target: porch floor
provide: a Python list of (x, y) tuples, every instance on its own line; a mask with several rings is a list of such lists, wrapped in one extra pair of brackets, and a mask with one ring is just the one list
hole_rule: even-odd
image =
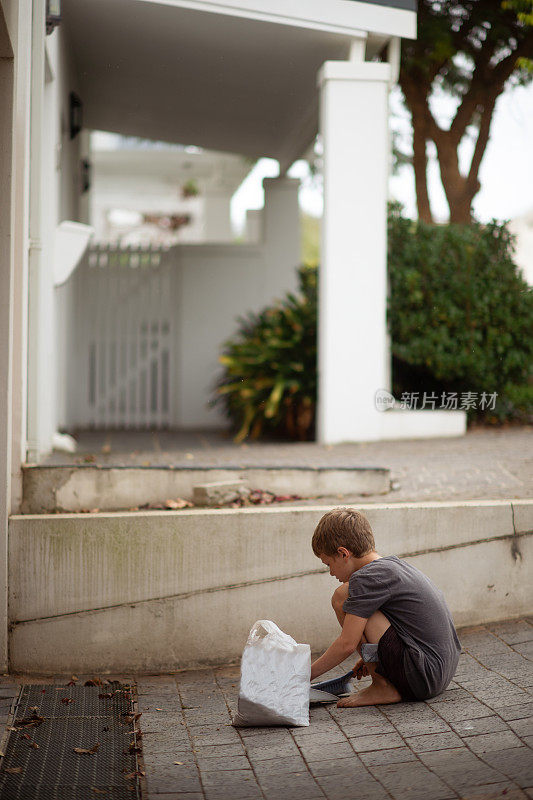
[[(428, 702), (387, 705), (363, 709), (338, 709), (335, 704), (311, 709), (309, 728), (232, 728), (231, 717), (236, 708), (239, 682), (239, 667), (232, 666), (147, 676), (104, 676), (137, 683), (145, 776), (143, 800), (229, 800), (237, 797), (243, 800), (347, 800), (358, 796), (371, 800), (444, 800), (453, 798), (523, 800), (533, 797), (533, 667), (532, 663), (533, 617), (465, 629), (458, 633), (464, 650), (455, 676), (447, 691)], [(8, 708), (22, 683), (35, 683), (38, 676), (0, 675), (2, 726), (8, 723)], [(347, 671), (353, 664), (353, 657), (330, 673), (332, 677)], [(58, 676), (38, 680), (62, 685), (70, 676)], [(80, 683), (92, 676), (77, 676)]]
[(89, 463), (103, 466), (244, 467), (358, 467), (373, 466), (389, 468), (394, 488), (389, 494), (366, 497), (364, 502), (412, 502), (429, 500), (524, 499), (533, 497), (533, 425), (497, 429), (473, 428), (464, 437), (324, 445), (315, 443), (259, 442), (235, 444), (227, 431), (83, 431), (76, 434), (78, 450), (75, 454), (54, 452), (42, 462), (49, 465), (85, 465)]

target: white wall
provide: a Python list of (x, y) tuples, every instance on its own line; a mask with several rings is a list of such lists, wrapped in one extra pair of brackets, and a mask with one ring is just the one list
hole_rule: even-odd
[(4, 187), (0, 195), (0, 666), (3, 672), (7, 665), (7, 561), (8, 517), (10, 510), (11, 449), (12, 357), (12, 326), (14, 283), (14, 259), (12, 209), (13, 131), (13, 113), (15, 98), (15, 71), (14, 48), (11, 38), (15, 32), (12, 8), (0, 6), (0, 186)]
[(32, 128), (30, 187), (31, 197), (30, 234), (36, 245), (30, 256), (28, 348), (28, 456), (30, 460), (37, 460), (52, 448), (53, 435), (57, 429), (61, 402), (58, 398), (58, 332), (63, 328), (63, 320), (59, 319), (54, 281), (55, 234), (58, 223), (66, 219), (80, 221), (80, 163), (82, 136), (70, 139), (69, 122), (70, 92), (78, 90), (77, 79), (64, 26), (59, 26), (50, 36), (43, 36), (44, 15), (43, 4), (38, 0), (43, 20), (34, 25), (33, 65)]
[[(105, 342), (125, 336), (138, 337), (139, 320), (144, 316), (156, 322), (169, 320), (172, 331), (171, 368), (171, 426), (185, 428), (226, 426), (228, 422), (219, 409), (209, 408), (207, 403), (213, 396), (214, 381), (222, 369), (218, 361), (224, 341), (237, 331), (237, 318), (251, 311), (257, 311), (296, 287), (300, 243), (297, 181), (282, 180), (269, 182), (264, 213), (266, 222), (264, 241), (253, 245), (177, 245), (162, 255), (161, 268), (153, 270), (153, 290), (147, 291), (142, 271), (122, 266), (111, 267), (116, 276), (108, 285), (107, 269), (89, 268), (89, 253), (70, 280), (57, 291), (61, 306), (60, 319), (68, 320), (61, 329), (68, 359), (60, 402), (62, 424), (69, 429), (90, 426), (92, 422), (87, 402), (88, 387), (89, 341), (98, 341), (98, 348), (107, 352)], [(116, 311), (117, 281), (123, 298), (120, 310)], [(112, 415), (108, 425), (117, 420)], [(127, 307), (128, 319), (123, 319)]]

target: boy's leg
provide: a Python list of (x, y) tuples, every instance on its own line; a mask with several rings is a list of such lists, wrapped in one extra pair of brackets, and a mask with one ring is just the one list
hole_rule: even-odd
[[(368, 705), (387, 704), (401, 702), (402, 698), (395, 686), (383, 676), (375, 672), (377, 664), (368, 662), (366, 666), (372, 679), (371, 685), (339, 701), (338, 707), (355, 707)], [(391, 624), (381, 611), (377, 611), (368, 619), (362, 639), (356, 648), (361, 655), (361, 644), (366, 643), (377, 644)], [(344, 583), (336, 590), (332, 598), (332, 605), (340, 625), (343, 626), (345, 613), (341, 607), (348, 595), (348, 584)]]

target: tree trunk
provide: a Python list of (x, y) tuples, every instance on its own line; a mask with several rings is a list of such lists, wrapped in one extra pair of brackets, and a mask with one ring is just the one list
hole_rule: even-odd
[(430, 205), (427, 182), (427, 155), (426, 146), (427, 140), (425, 126), (422, 122), (413, 115), (413, 164), (415, 176), (415, 184), (417, 207), (419, 219), (426, 223), (434, 223)]

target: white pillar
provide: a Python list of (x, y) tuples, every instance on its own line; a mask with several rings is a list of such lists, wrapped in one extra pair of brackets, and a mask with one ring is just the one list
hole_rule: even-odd
[(228, 191), (221, 190), (219, 191), (209, 190), (203, 197), (204, 231), (204, 241), (215, 243), (231, 242), (234, 240), (231, 222), (230, 207), (231, 196)]
[(388, 95), (391, 70), (388, 63), (326, 62), (319, 73), (320, 105), (320, 127), (324, 151), (324, 206), (319, 294), (318, 358), (319, 372), (317, 431), (319, 440), (329, 443), (380, 439), (381, 431), (380, 412), (375, 409), (375, 393), (388, 385), (388, 352), (386, 332), (386, 239), (388, 159)]
[(263, 216), (263, 232), (266, 267), (269, 283), (273, 290), (269, 297), (280, 297), (287, 291), (295, 289), (297, 284), (296, 269), (301, 263), (301, 240), (298, 195), (300, 184), (299, 179), (282, 177), (283, 178), (263, 178), (263, 185), (265, 197)]

